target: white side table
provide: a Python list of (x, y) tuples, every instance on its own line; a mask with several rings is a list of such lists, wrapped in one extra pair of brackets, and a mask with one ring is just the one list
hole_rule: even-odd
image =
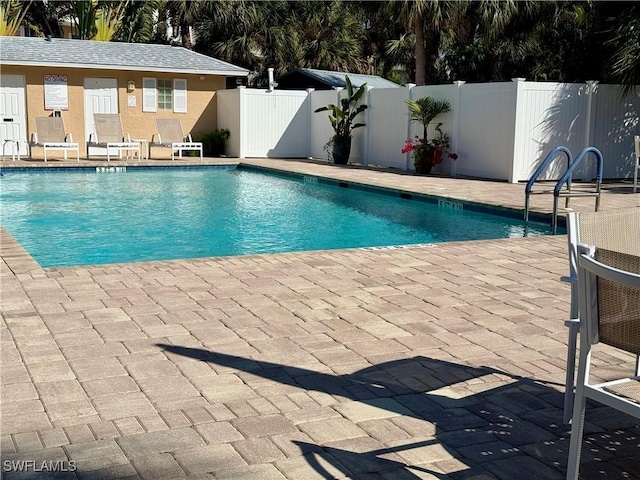
[(16, 155), (19, 162), (20, 160), (20, 144), (23, 143), (29, 148), (28, 142), (24, 140), (5, 139), (3, 143), (2, 152), (2, 157), (4, 160), (5, 156), (7, 144), (10, 146), (11, 150), (12, 161), (16, 162)]

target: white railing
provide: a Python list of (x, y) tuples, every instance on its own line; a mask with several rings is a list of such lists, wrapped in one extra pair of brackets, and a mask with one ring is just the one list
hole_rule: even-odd
[[(401, 154), (405, 140), (421, 133), (421, 126), (410, 122), (405, 100), (427, 96), (450, 101), (452, 111), (437, 118), (450, 138), (451, 151), (458, 154), (457, 162), (447, 159), (438, 167), (441, 172), (517, 182), (527, 180), (549, 151), (559, 145), (567, 146), (576, 156), (585, 146), (595, 146), (602, 151), (605, 161), (604, 178), (630, 178), (633, 174), (633, 134), (640, 134), (640, 87), (623, 97), (620, 88), (614, 85), (542, 83), (514, 79), (510, 82), (471, 84), (460, 82), (444, 85), (380, 89), (368, 89), (362, 101), (369, 106), (357, 121), (366, 123), (365, 127), (354, 130), (350, 161), (409, 170), (413, 169), (410, 154)], [(228, 128), (231, 133), (227, 153), (236, 157), (279, 158), (328, 158), (323, 148), (333, 134), (326, 112), (314, 113), (316, 109), (329, 103), (338, 103), (343, 91), (306, 91), (239, 89), (218, 91), (218, 128)], [(574, 177), (587, 179), (593, 175), (594, 165), (586, 164)], [(559, 178), (565, 165), (552, 165), (545, 178)], [(435, 134), (431, 125), (429, 135)]]

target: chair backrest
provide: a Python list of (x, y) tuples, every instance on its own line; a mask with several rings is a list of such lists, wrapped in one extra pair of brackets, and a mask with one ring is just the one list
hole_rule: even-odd
[(577, 243), (583, 243), (610, 250), (635, 255), (640, 255), (640, 208), (636, 207), (629, 208), (579, 213), (578, 230), (579, 238)]
[(123, 132), (120, 114), (94, 114), (95, 127), (98, 143), (119, 142), (123, 142)]
[[(591, 248), (590, 254), (583, 253), (578, 262), (580, 279), (581, 303), (584, 312), (582, 316), (587, 324), (587, 337), (591, 343), (601, 342), (640, 356), (640, 256), (622, 253), (602, 248)], [(593, 263), (592, 259), (599, 263)]]
[(634, 135), (634, 142), (635, 150), (636, 162), (640, 163), (640, 135), (636, 135), (635, 137)]
[[(567, 220), (568, 248), (570, 272), (570, 277), (575, 280), (578, 276), (577, 267), (577, 246), (581, 243), (592, 245), (597, 247), (633, 255), (640, 255), (640, 208), (635, 207), (621, 209), (609, 210), (602, 210), (598, 212), (569, 213)], [(571, 297), (571, 318), (578, 318), (578, 291), (575, 281), (572, 286)]]
[(36, 128), (38, 140), (39, 143), (60, 143), (65, 141), (65, 130), (62, 117), (36, 117)]
[(159, 135), (162, 143), (183, 143), (185, 138), (180, 120), (181, 119), (156, 119), (157, 126)]

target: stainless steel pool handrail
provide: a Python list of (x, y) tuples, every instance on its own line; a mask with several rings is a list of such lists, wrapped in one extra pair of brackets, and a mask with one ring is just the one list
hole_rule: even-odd
[[(525, 231), (526, 233), (529, 217), (529, 211), (530, 195), (537, 194), (553, 194), (552, 232), (555, 236), (557, 229), (558, 205), (558, 200), (561, 196), (565, 198), (565, 208), (569, 208), (569, 202), (571, 197), (584, 197), (591, 196), (596, 197), (595, 208), (597, 212), (600, 204), (602, 176), (603, 170), (603, 157), (601, 152), (595, 147), (587, 147), (582, 150), (574, 160), (570, 151), (567, 147), (559, 146), (551, 150), (540, 165), (533, 174), (527, 183), (525, 189), (525, 202), (524, 215)], [(593, 153), (596, 157), (597, 167), (595, 190), (591, 191), (571, 192), (571, 186), (573, 173), (577, 167), (589, 153)], [(565, 153), (568, 161), (568, 168), (557, 182), (552, 190), (544, 190), (534, 191), (533, 188), (535, 183), (544, 171), (559, 153)], [(566, 183), (566, 190), (563, 189)]]
[[(561, 178), (557, 183), (553, 191), (554, 197), (552, 223), (552, 233), (555, 234), (557, 230), (557, 218), (558, 198), (562, 196), (568, 198), (574, 196), (590, 197), (589, 196), (595, 197), (595, 211), (598, 211), (600, 204), (602, 176), (603, 176), (603, 164), (604, 162), (602, 153), (595, 147), (585, 147), (578, 155)], [(576, 168), (589, 153), (595, 154), (597, 164), (596, 169), (595, 190), (579, 192), (562, 191), (562, 186), (566, 183), (570, 184), (573, 172)]]
[[(547, 169), (550, 163), (555, 159), (558, 154), (564, 153), (567, 158), (567, 172), (572, 164), (573, 158), (571, 151), (567, 147), (559, 146), (552, 149), (535, 171), (527, 183), (525, 189), (525, 203), (524, 214), (525, 230), (527, 226), (529, 218), (529, 205), (530, 195), (541, 194), (548, 194), (553, 193), (554, 190), (544, 190), (534, 191), (533, 188), (535, 183), (543, 172)], [(571, 187), (571, 177), (569, 177), (569, 181), (567, 183), (567, 188), (570, 193)], [(569, 197), (567, 197), (565, 207), (568, 207), (569, 203)]]

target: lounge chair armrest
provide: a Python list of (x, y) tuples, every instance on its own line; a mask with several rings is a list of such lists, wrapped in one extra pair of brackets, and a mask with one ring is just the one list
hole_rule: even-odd
[(73, 139), (72, 134), (73, 133), (69, 132), (65, 134), (65, 142), (73, 143)]
[(192, 143), (193, 142), (192, 137), (192, 136), (189, 132), (185, 138), (185, 141)]
[(88, 143), (97, 143), (97, 135), (94, 133), (90, 133)]
[[(158, 133), (152, 135), (151, 143), (154, 144), (161, 144), (162, 142), (161, 135)], [(157, 141), (156, 139), (157, 136)]]
[(31, 136), (31, 143), (34, 144), (38, 144), (38, 137), (37, 132), (33, 132)]

